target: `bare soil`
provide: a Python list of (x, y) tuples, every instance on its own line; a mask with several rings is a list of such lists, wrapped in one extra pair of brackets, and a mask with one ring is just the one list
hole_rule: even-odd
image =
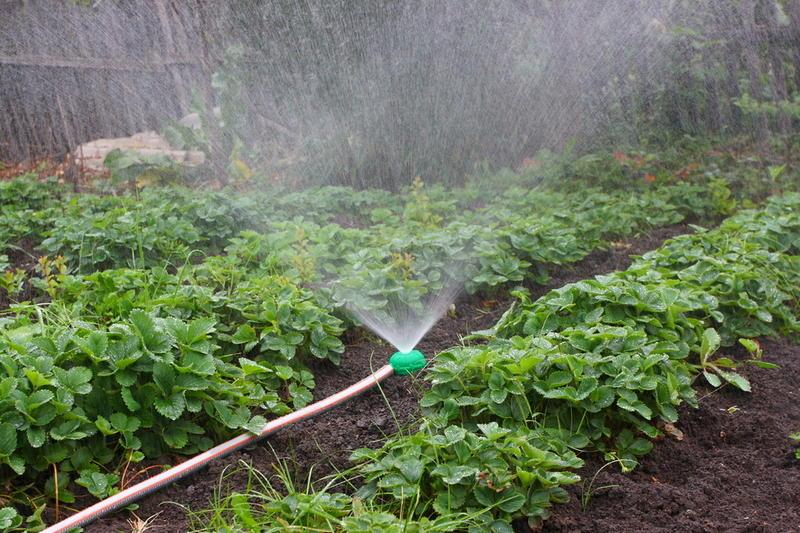
[[(541, 530), (548, 532), (675, 532), (781, 532), (800, 531), (800, 461), (795, 458), (788, 434), (800, 430), (800, 346), (784, 339), (762, 340), (765, 360), (780, 365), (780, 369), (767, 370), (751, 367), (743, 371), (752, 383), (752, 394), (726, 387), (714, 393), (707, 389), (699, 388), (700, 408), (682, 408), (677, 426), (683, 433), (683, 440), (667, 438), (657, 443), (651, 453), (643, 459), (641, 466), (630, 474), (623, 474), (612, 465), (602, 470), (597, 476), (593, 487), (614, 486), (594, 491), (585, 510), (581, 509), (581, 495), (585, 487), (573, 486), (571, 502), (557, 508)], [(590, 480), (603, 465), (601, 458), (592, 457), (580, 473), (583, 479)], [(519, 531), (531, 530), (520, 526)]]

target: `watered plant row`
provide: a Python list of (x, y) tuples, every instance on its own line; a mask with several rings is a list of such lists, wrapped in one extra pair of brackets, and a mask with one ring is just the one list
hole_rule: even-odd
[[(344, 323), (322, 305), (332, 297), (330, 292), (300, 288), (301, 280), (270, 253), (255, 259), (251, 241), (263, 237), (252, 232), (232, 241), (227, 255), (210, 257), (198, 265), (183, 265), (173, 272), (163, 268), (102, 270), (91, 274), (69, 274), (65, 261), (40, 260), (41, 273), (36, 286), (45, 303), (16, 303), (0, 317), (0, 434), (3, 477), (23, 486), (11, 498), (32, 511), (31, 497), (56, 498), (67, 505), (75, 500), (73, 481), (97, 497), (105, 497), (125, 484), (123, 473), (146, 457), (157, 458), (170, 453), (193, 454), (239, 431), (256, 430), (265, 424), (265, 416), (282, 414), (310, 403), (314, 381), (306, 366), (308, 356), (340, 361)], [(562, 260), (576, 260), (600, 243), (599, 233), (591, 245), (574, 238), (585, 251)], [(371, 298), (397, 294), (397, 288), (383, 293), (372, 291)], [(588, 208), (580, 216), (603, 219)], [(259, 266), (249, 271), (249, 261)], [(670, 206), (668, 218), (677, 213)]]
[[(568, 499), (564, 486), (580, 481), (575, 472), (582, 464), (577, 452), (598, 452), (628, 471), (652, 448), (652, 440), (675, 428), (680, 404), (697, 405), (696, 381), (715, 387), (725, 384), (747, 391), (750, 383), (736, 370), (740, 365), (774, 366), (763, 361), (756, 336), (800, 333), (797, 310), (800, 282), (800, 194), (790, 194), (769, 200), (763, 209), (742, 212), (715, 229), (675, 238), (636, 261), (628, 270), (564, 286), (532, 302), (520, 291), (519, 301), (492, 330), (475, 334), (487, 343), (455, 348), (438, 355), (425, 377), (431, 387), (421, 401), (424, 414), (419, 432), (391, 437), (381, 448), (360, 450), (353, 455), (356, 477), (350, 482), (362, 485), (354, 497), (330, 491), (252, 494), (234, 493), (217, 502), (216, 508), (195, 515), (200, 529), (279, 531), (287, 526), (323, 531), (443, 531), (462, 530), (510, 532), (512, 520), (523, 519), (535, 524), (548, 517), (550, 506)], [(728, 358), (724, 350), (739, 342), (750, 355), (746, 360)]]
[[(436, 188), (430, 194), (417, 182), (404, 203), (382, 193), (332, 190), (343, 206), (302, 218), (274, 216), (263, 223), (269, 233), (239, 232), (242, 205), (252, 207), (247, 196), (147, 189), (134, 196), (72, 195), (56, 184), (20, 180), (0, 186), (4, 205), (1, 225), (5, 242), (29, 251), (48, 250), (64, 255), (41, 258), (26, 290), (40, 303), (15, 303), (0, 319), (0, 462), (4, 478), (21, 487), (9, 498), (34, 513), (27, 527), (35, 528), (43, 506), (30, 498), (45, 496), (69, 503), (74, 500), (74, 481), (99, 498), (126, 484), (125, 473), (144, 458), (199, 451), (234, 432), (258, 428), (266, 417), (300, 407), (310, 402), (313, 377), (304, 364), (309, 356), (337, 361), (344, 347), (339, 339), (346, 325), (329, 311), (331, 302), (342, 304), (359, 297), (359, 306), (378, 310), (395, 298), (417, 303), (454, 265), (440, 262), (444, 253), (473, 269), (467, 281), (472, 289), (487, 289), (508, 281), (542, 279), (547, 265), (576, 261), (609, 238), (730, 208), (724, 184), (677, 185), (645, 189), (638, 194), (558, 193), (548, 190), (511, 189), (497, 203), (472, 211), (459, 211), (463, 203), (476, 201), (476, 188), (449, 197)], [(355, 205), (364, 206), (372, 225), (350, 228), (324, 222), (353, 211)], [(203, 255), (226, 251), (196, 264), (174, 259), (196, 245)], [(512, 270), (498, 269), (496, 261), (513, 264)], [(343, 278), (333, 287), (323, 285), (331, 277)], [(699, 190), (710, 193), (687, 203)], [(138, 267), (103, 270), (120, 264)], [(12, 269), (3, 280), (17, 279)], [(555, 214), (568, 205), (567, 215)]]
[[(724, 180), (646, 187), (634, 193), (604, 193), (589, 187), (566, 193), (546, 188), (533, 188), (520, 177), (499, 176), (491, 185), (502, 193), (486, 194), (486, 183), (448, 193), (437, 187), (426, 190), (418, 180), (405, 195), (331, 188), (295, 193), (290, 198), (251, 194), (190, 192), (186, 190), (155, 188), (120, 196), (71, 193), (55, 183), (41, 184), (27, 178), (0, 184), (0, 249), (0, 288), (11, 300), (28, 299), (55, 277), (70, 273), (85, 274), (115, 268), (165, 268), (172, 271), (210, 256), (225, 255), (214, 259), (217, 270), (256, 275), (282, 274), (298, 284), (324, 288), (333, 303), (378, 311), (397, 301), (416, 303), (448, 283), (464, 284), (469, 291), (486, 290), (512, 282), (546, 280), (548, 266), (577, 261), (609, 240), (688, 219), (701, 220), (724, 214), (733, 208)], [(476, 208), (487, 196), (495, 200)], [(330, 203), (318, 205), (321, 197)]]

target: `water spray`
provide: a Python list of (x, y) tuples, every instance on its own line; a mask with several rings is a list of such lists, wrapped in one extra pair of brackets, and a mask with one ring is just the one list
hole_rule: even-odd
[(211, 461), (222, 458), (238, 450), (251, 445), (291, 425), (323, 413), (371, 389), (394, 374), (401, 376), (412, 374), (424, 368), (426, 364), (425, 356), (418, 350), (414, 349), (405, 352), (397, 352), (391, 356), (389, 363), (362, 380), (322, 400), (269, 422), (257, 434), (243, 434), (191, 458), (184, 462), (101, 501), (47, 528), (43, 533), (64, 533), (74, 528), (82, 527), (109, 513), (127, 506), (145, 496), (196, 472), (208, 465)]

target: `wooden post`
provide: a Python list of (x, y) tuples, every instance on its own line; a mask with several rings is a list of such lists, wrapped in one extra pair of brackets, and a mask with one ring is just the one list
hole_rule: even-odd
[(719, 97), (719, 89), (717, 77), (713, 71), (713, 67), (715, 63), (708, 53), (703, 53), (703, 62), (705, 74), (704, 77), (704, 84), (706, 91), (706, 108), (705, 110), (707, 123), (703, 126), (710, 127), (716, 133), (720, 132), (722, 124)]
[[(156, 5), (156, 10), (164, 40), (164, 48), (168, 51), (168, 55), (178, 55), (178, 51), (176, 46), (172, 28), (173, 24), (170, 18), (167, 6), (167, 0), (157, 0)], [(186, 88), (179, 69), (173, 66), (165, 66), (172, 77), (181, 113), (185, 113), (188, 109), (190, 100), (187, 94)]]
[(214, 13), (210, 11), (213, 7), (210, 3), (200, 0), (197, 6), (196, 12), (199, 18), (199, 35), (202, 45), (202, 90), (204, 102), (204, 113), (210, 152), (210, 163), (215, 175), (216, 180), (223, 185), (228, 183), (227, 164), (228, 155), (223, 145), (221, 129), (219, 125), (219, 120), (214, 112), (214, 93), (212, 83), (214, 71), (214, 63), (211, 51), (213, 35), (211, 25), (211, 18)]
[[(788, 100), (788, 96), (787, 81), (784, 66), (780, 35), (782, 31), (778, 24), (777, 15), (774, 4), (767, 7), (767, 16), (769, 37), (767, 41), (769, 58), (771, 66), (772, 76), (772, 83), (774, 90), (774, 100), (778, 102), (783, 102)], [(787, 114), (782, 109), (778, 111), (777, 120), (778, 131), (782, 134), (788, 133), (790, 126), (790, 120)]]
[(733, 100), (738, 99), (741, 95), (741, 91), (739, 85), (739, 75), (741, 64), (742, 51), (738, 40), (734, 39), (730, 39), (723, 52), (724, 56), (724, 63), (726, 68), (727, 74), (725, 82), (725, 89), (728, 108), (728, 113), (730, 122), (735, 131), (740, 132), (742, 129), (742, 113), (740, 108), (733, 103)]
[[(745, 63), (748, 75), (750, 96), (759, 103), (763, 100), (762, 94), (761, 73), (760, 61), (758, 55), (758, 36), (755, 25), (755, 15), (757, 0), (742, 0), (739, 9), (744, 30), (744, 53)], [(767, 117), (762, 113), (757, 113), (755, 117), (756, 140), (765, 145), (768, 138), (768, 126)]]
[(788, 0), (786, 10), (791, 22), (789, 30), (788, 29), (790, 40), (793, 44), (793, 48), (790, 52), (793, 59), (794, 67), (794, 87), (795, 91), (800, 92), (800, 0)]

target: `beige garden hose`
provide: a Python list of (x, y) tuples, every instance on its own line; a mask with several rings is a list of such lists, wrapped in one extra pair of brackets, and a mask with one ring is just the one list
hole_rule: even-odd
[(124, 490), (89, 507), (47, 528), (43, 533), (63, 533), (75, 528), (84, 526), (113, 511), (126, 506), (143, 497), (201, 469), (213, 460), (221, 458), (293, 424), (320, 414), (349, 400), (369, 390), (395, 373), (402, 374), (409, 373), (395, 361), (394, 366), (390, 364), (385, 365), (369, 376), (329, 397), (267, 423), (258, 434), (244, 434), (227, 441), (161, 473)]

